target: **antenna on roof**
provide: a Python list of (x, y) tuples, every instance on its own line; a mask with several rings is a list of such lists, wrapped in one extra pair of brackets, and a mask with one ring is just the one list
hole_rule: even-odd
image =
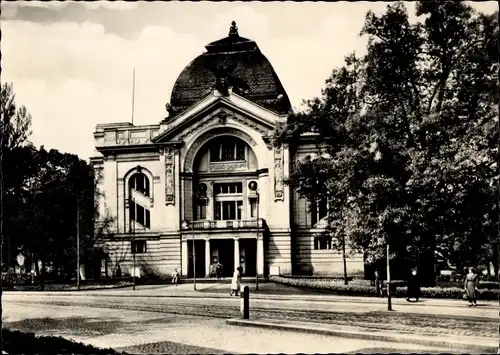
[(135, 103), (135, 67), (133, 70), (133, 84), (132, 101), (132, 113), (131, 122), (133, 126), (134, 119)]

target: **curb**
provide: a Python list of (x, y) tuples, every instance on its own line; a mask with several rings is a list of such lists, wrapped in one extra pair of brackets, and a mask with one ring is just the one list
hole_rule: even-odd
[[(216, 293), (200, 291), (182, 293), (160, 294), (133, 293), (119, 294), (112, 294), (113, 289), (107, 290), (92, 290), (70, 291), (15, 291), (11, 293), (4, 292), (4, 294), (15, 294), (21, 292), (25, 294), (35, 294), (45, 296), (66, 296), (81, 297), (85, 296), (100, 297), (114, 297), (123, 298), (128, 297), (132, 298), (137, 297), (164, 298), (184, 298), (225, 299), (229, 297), (226, 293)], [(304, 296), (286, 295), (281, 296), (276, 294), (262, 295), (256, 295), (254, 294), (250, 297), (255, 300), (284, 301), (298, 301), (321, 302), (344, 302), (366, 304), (379, 304), (378, 301), (370, 299), (364, 300), (352, 299), (328, 299)], [(429, 306), (438, 307), (465, 308), (465, 304), (448, 304), (440, 303), (430, 304)], [(465, 319), (492, 319), (489, 317), (479, 317), (471, 315), (472, 316), (461, 316)], [(489, 304), (481, 307), (481, 309), (491, 309), (498, 310), (497, 306)], [(393, 314), (394, 312), (380, 310), (370, 311), (382, 314)], [(393, 306), (407, 305), (407, 302), (393, 302)], [(427, 306), (424, 302), (419, 304), (414, 304), (414, 306), (421, 307)], [(408, 312), (402, 311), (402, 313), (421, 314), (428, 314), (417, 312)], [(448, 315), (443, 315), (435, 314), (438, 316), (446, 317)]]
[(260, 321), (237, 319), (227, 319), (225, 324), (236, 326), (255, 327), (278, 330), (322, 335), (326, 335), (338, 337), (376, 341), (380, 341), (402, 343), (410, 343), (416, 345), (420, 345), (437, 348), (479, 353), (489, 353), (496, 354), (498, 350), (498, 345), (494, 346), (495, 339), (492, 340), (492, 345), (478, 345), (477, 340), (482, 339), (484, 344), (484, 338), (474, 338), (475, 343), (471, 338), (468, 343), (453, 339), (439, 340), (437, 334), (433, 340), (426, 336), (417, 336), (406, 334), (389, 334), (391, 333), (378, 334), (361, 330), (337, 330), (322, 328), (321, 326), (309, 325), (279, 324)]
[(497, 320), (498, 318), (484, 316), (466, 315), (459, 315), (455, 314), (451, 315), (447, 314), (431, 313), (423, 313), (413, 312), (399, 311), (372, 311), (366, 312), (373, 315), (392, 315), (396, 314), (419, 315), (427, 315), (436, 318), (448, 319), (451, 318), (458, 320), (481, 321), (488, 321)]

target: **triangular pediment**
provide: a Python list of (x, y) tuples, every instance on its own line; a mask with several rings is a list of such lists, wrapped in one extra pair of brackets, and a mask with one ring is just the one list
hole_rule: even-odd
[(218, 125), (222, 127), (230, 121), (235, 121), (264, 135), (269, 135), (274, 129), (276, 124), (285, 120), (286, 116), (278, 114), (260, 106), (235, 94), (227, 96), (219, 96), (211, 94), (169, 121), (163, 126), (161, 132), (153, 140), (154, 143), (162, 143), (172, 141), (182, 141), (188, 135), (208, 125)]

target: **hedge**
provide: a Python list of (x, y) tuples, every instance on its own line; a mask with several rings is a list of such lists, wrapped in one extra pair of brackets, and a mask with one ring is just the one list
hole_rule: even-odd
[[(377, 296), (375, 286), (352, 284), (345, 285), (337, 281), (330, 281), (310, 279), (296, 279), (288, 277), (274, 276), (270, 276), (269, 281), (284, 285), (315, 290), (337, 294), (355, 296)], [(463, 288), (455, 287), (421, 287), (421, 298), (437, 298), (462, 299), (464, 292)], [(479, 294), (478, 298), (484, 300), (499, 300), (500, 289), (478, 289)], [(395, 297), (407, 297), (407, 286), (398, 286), (397, 284), (391, 288), (391, 295)]]
[(102, 349), (80, 343), (59, 337), (49, 336), (37, 336), (33, 333), (26, 333), (19, 331), (4, 329), (2, 330), (3, 338), (3, 350), (8, 354), (110, 354), (115, 355), (127, 353), (119, 353), (112, 349)]

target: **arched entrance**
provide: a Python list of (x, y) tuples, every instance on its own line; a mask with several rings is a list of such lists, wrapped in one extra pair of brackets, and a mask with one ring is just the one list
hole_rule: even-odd
[[(249, 183), (258, 184), (259, 178), (259, 167), (257, 155), (251, 144), (240, 136), (226, 132), (211, 137), (203, 142), (192, 156), (192, 186), (191, 191), (185, 189), (185, 200), (189, 199), (189, 203), (185, 203), (186, 208), (192, 208), (186, 214), (191, 214), (196, 258), (196, 277), (209, 276), (214, 269), (213, 265), (219, 263), (223, 265), (223, 273), (224, 277), (230, 277), (236, 268), (241, 266), (243, 276), (255, 276), (257, 268), (257, 211), (258, 205), (249, 188)], [(194, 263), (192, 241), (188, 241), (188, 275), (193, 275)]]

